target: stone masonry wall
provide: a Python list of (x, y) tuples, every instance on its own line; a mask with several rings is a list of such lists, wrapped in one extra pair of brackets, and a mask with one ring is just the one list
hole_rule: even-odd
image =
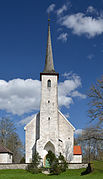
[(36, 114), (35, 117), (31, 120), (33, 121), (29, 121), (31, 122), (24, 128), (25, 130), (25, 151), (26, 157), (25, 155), (26, 163), (28, 163), (32, 162), (32, 156), (33, 148), (35, 143), (36, 133), (35, 126), (36, 128)]
[(59, 152), (61, 152), (65, 157), (68, 162), (70, 162), (72, 159), (73, 153), (74, 137), (74, 127), (71, 125), (60, 111), (58, 111), (59, 115)]
[[(0, 164), (0, 170), (3, 169), (24, 169), (25, 170), (28, 164)], [(86, 168), (88, 164), (68, 164), (68, 169), (75, 169)]]
[[(37, 150), (44, 160), (45, 154), (44, 148), (48, 141), (52, 141), (51, 142), (55, 147), (55, 154), (58, 154), (58, 97), (57, 80), (57, 76), (55, 75), (42, 75), (42, 83), (41, 96), (40, 113), (40, 138), (37, 142)], [(51, 80), (51, 87), (48, 87), (48, 80)]]

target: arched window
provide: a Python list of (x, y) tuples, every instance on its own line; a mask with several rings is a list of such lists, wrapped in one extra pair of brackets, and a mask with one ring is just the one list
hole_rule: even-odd
[(47, 87), (51, 87), (51, 80), (49, 79), (47, 83)]

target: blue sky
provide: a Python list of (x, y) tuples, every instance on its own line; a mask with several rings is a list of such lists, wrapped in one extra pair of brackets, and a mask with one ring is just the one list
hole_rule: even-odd
[(31, 0), (5, 0), (0, 2), (0, 116), (2, 117), (9, 116), (14, 121), (21, 139), (24, 143), (24, 132), (23, 128), (25, 125), (39, 109), (40, 97), (40, 72), (42, 72), (44, 67), (46, 50), (47, 36), (47, 24), (48, 12), (50, 13), (51, 23), (50, 21), (53, 52), (55, 71), (60, 73), (59, 82), (59, 107), (76, 129), (81, 129), (87, 127), (89, 124), (90, 119), (88, 117), (88, 99), (86, 95), (92, 83), (95, 84), (96, 80), (101, 78), (103, 71), (103, 0), (92, 0), (94, 1), (86, 0), (62, 0), (64, 1), (56, 0), (37, 1)]

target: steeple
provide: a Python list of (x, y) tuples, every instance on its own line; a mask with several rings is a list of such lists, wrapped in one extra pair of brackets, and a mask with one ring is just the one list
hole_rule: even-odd
[(44, 69), (42, 73), (40, 73), (40, 80), (42, 80), (41, 76), (44, 75), (57, 75), (59, 79), (59, 73), (55, 72), (53, 61), (52, 48), (51, 40), (50, 25), (50, 20), (48, 17), (48, 34), (47, 45), (46, 52), (45, 65)]
[(48, 19), (48, 36), (47, 45), (46, 52), (45, 65), (43, 73), (55, 73), (53, 61), (52, 49), (51, 40), (50, 27), (50, 19)]

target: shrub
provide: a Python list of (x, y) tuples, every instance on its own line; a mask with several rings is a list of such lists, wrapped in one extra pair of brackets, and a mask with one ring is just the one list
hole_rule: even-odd
[(47, 156), (46, 154), (46, 159), (48, 159), (50, 166), (51, 167), (53, 162), (54, 162), (56, 158), (55, 154), (51, 151), (49, 149)]
[(88, 174), (92, 172), (91, 165), (92, 164), (88, 163), (88, 166), (85, 171), (82, 172), (81, 175), (84, 175)]
[(63, 155), (62, 156), (61, 152), (58, 158), (59, 162), (59, 166), (61, 170), (61, 172), (65, 172), (68, 167), (68, 165)]
[(39, 167), (41, 159), (41, 158), (37, 152), (35, 154), (34, 152), (32, 159), (32, 163), (28, 164), (27, 168), (25, 169), (28, 171), (34, 174), (41, 173), (41, 169)]
[(25, 157), (21, 157), (23, 158), (20, 160), (21, 165), (22, 164), (26, 163), (25, 162)]
[(61, 152), (59, 156), (58, 159), (52, 151), (48, 151), (48, 153), (46, 157), (46, 160), (47, 158), (50, 164), (50, 174), (53, 175), (58, 175), (62, 172), (66, 171), (66, 170), (68, 166), (63, 155), (62, 156)]
[(61, 169), (59, 165), (58, 158), (56, 158), (53, 162), (51, 167), (50, 172), (52, 175), (59, 175), (61, 173)]

